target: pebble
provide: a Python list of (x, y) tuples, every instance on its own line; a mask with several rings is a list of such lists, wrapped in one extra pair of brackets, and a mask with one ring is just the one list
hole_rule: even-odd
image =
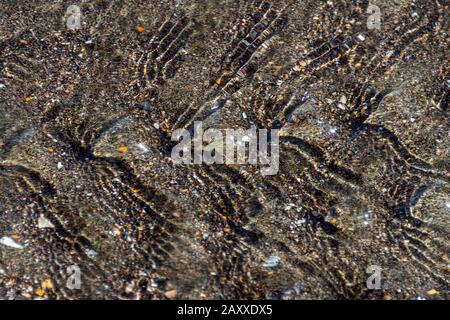
[(97, 252), (93, 250), (90, 249), (86, 251), (86, 255), (90, 258), (94, 258), (97, 254)]
[(172, 290), (166, 291), (164, 294), (164, 296), (168, 299), (174, 299), (176, 297), (177, 293), (178, 292), (174, 289)]
[(118, 151), (120, 152), (118, 153), (126, 153), (128, 150), (128, 148), (124, 146), (120, 146), (122, 147), (119, 147)]
[(51, 280), (47, 279), (43, 281), (42, 281), (41, 285), (42, 289), (48, 289), (52, 290), (53, 288), (53, 284)]
[(58, 162), (57, 165), (57, 167), (59, 170), (63, 168), (63, 164), (60, 162)]
[(298, 226), (302, 225), (306, 223), (306, 219), (299, 219), (295, 221), (294, 220), (294, 224)]
[(432, 296), (439, 294), (437, 293), (439, 292), (435, 289), (430, 289), (432, 290), (427, 291), (427, 295)]
[(338, 105), (337, 105), (339, 109), (344, 110), (346, 110), (347, 99), (345, 95), (342, 95), (340, 99)]
[(0, 238), (0, 244), (11, 247), (17, 249), (22, 249), (24, 248), (23, 245), (20, 244), (15, 241), (9, 237), (5, 237), (7, 236)]
[(140, 103), (136, 105), (137, 107), (138, 108), (142, 110), (149, 111), (152, 109), (152, 105), (150, 101), (147, 101)]
[(268, 268), (272, 268), (277, 266), (279, 262), (279, 257), (275, 255), (272, 255), (268, 257), (264, 263), (263, 266)]
[(41, 214), (39, 218), (38, 219), (38, 228), (42, 229), (47, 228), (55, 228), (55, 227), (46, 217)]
[(136, 144), (137, 147), (141, 152), (146, 153), (150, 151), (148, 147), (143, 143), (140, 143)]
[(2, 89), (6, 86), (4, 84), (0, 83), (0, 89)]

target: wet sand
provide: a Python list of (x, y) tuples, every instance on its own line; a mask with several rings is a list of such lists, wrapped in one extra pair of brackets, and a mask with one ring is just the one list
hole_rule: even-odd
[[(67, 1), (2, 2), (0, 16), (0, 299), (447, 299), (449, 291), (448, 259), (450, 198), (449, 67), (448, 5), (443, 1), (375, 1), (381, 12), (380, 30), (367, 28), (369, 1), (295, 1), (281, 0), (137, 1), (80, 1), (80, 30), (67, 30)], [(191, 129), (194, 121), (203, 121), (205, 128), (234, 129), (279, 129), (280, 157), (278, 174), (262, 176), (258, 166), (229, 164), (175, 164), (171, 157), (173, 131), (182, 128)], [(375, 268), (380, 270), (380, 289), (370, 287)]]

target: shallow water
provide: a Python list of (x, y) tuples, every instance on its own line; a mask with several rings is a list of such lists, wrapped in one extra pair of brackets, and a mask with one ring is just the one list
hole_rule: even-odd
[[(368, 30), (367, 1), (158, 1), (145, 4), (137, 1), (91, 1), (80, 5), (80, 30), (67, 31), (66, 1), (45, 1), (3, 5), (0, 28), (0, 298), (52, 299), (79, 298), (179, 299), (436, 299), (448, 298), (448, 258), (450, 197), (448, 88), (448, 28), (443, 1), (395, 1), (378, 1), (381, 14), (381, 30)], [(262, 176), (258, 166), (223, 164), (179, 165), (171, 160), (171, 134), (182, 127), (192, 131), (194, 121), (203, 121), (205, 128), (230, 129), (279, 129), (280, 159), (277, 175)], [(367, 284), (374, 266), (380, 267), (381, 289), (373, 290)]]

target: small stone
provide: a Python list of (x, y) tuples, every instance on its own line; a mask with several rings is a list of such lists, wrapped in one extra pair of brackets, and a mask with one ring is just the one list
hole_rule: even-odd
[(120, 153), (126, 153), (128, 150), (129, 149), (125, 146), (121, 146), (121, 148), (120, 146), (118, 150), (119, 152)]
[(63, 168), (63, 164), (60, 162), (58, 162), (57, 165), (57, 167), (59, 170)]
[(53, 289), (53, 285), (51, 281), (52, 280), (47, 279), (45, 280), (41, 283), (41, 287), (44, 289), (48, 289), (52, 290)]
[(0, 83), (0, 89), (2, 89), (6, 86), (4, 84)]
[(279, 257), (275, 255), (272, 255), (268, 257), (264, 263), (263, 266), (268, 268), (272, 268), (277, 266), (279, 262)]
[(41, 289), (37, 289), (39, 290), (35, 290), (37, 291), (35, 292), (37, 296), (41, 297), (45, 294), (43, 290)]
[(97, 252), (91, 249), (90, 249), (86, 251), (86, 255), (90, 258), (95, 258), (93, 257), (97, 256)]
[(136, 26), (135, 30), (137, 33), (141, 33), (145, 31), (145, 30), (142, 26), (138, 25), (139, 26)]
[(176, 211), (175, 210), (172, 214), (172, 216), (176, 218), (180, 218), (181, 216), (180, 212)]
[(20, 244), (16, 242), (16, 241), (9, 237), (4, 237), (0, 238), (0, 244), (2, 244), (6, 246), (8, 246), (12, 248), (19, 249), (23, 249), (23, 245)]
[(125, 288), (125, 292), (129, 293), (132, 292), (133, 292), (135, 285), (136, 284), (132, 281), (128, 282), (127, 281)]
[(143, 153), (146, 153), (150, 151), (148, 147), (144, 144), (143, 143), (139, 143), (136, 145), (139, 150)]
[(140, 110), (150, 111), (152, 109), (152, 105), (150, 101), (144, 101), (144, 102), (137, 104), (137, 108), (142, 109)]
[(427, 291), (427, 295), (432, 296), (439, 294), (438, 293), (438, 291), (434, 289), (430, 289), (432, 290)]
[(55, 228), (55, 227), (45, 216), (41, 215), (40, 216), (38, 219), (38, 228), (42, 229), (47, 228)]
[(173, 290), (166, 291), (164, 294), (164, 296), (168, 299), (172, 299), (176, 298), (177, 292), (174, 288)]
[(118, 226), (116, 225), (114, 225), (113, 230), (114, 234), (119, 237), (121, 236), (121, 232)]

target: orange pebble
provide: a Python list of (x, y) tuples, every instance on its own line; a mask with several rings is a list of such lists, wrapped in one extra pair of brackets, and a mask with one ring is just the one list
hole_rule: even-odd
[(44, 289), (53, 289), (53, 285), (51, 281), (52, 280), (47, 279), (45, 280), (41, 283), (41, 287)]
[(215, 82), (218, 86), (219, 85), (221, 84), (221, 79), (216, 79)]
[(141, 26), (139, 25), (137, 26), (136, 26), (135, 30), (137, 33), (141, 33), (144, 32), (145, 29)]
[(20, 236), (16, 234), (12, 234), (11, 236), (11, 240), (12, 239), (16, 241), (18, 241), (20, 238)]
[(126, 153), (128, 150), (128, 148), (124, 146), (120, 147), (119, 147), (118, 151), (121, 153)]
[(178, 292), (174, 289), (172, 290), (166, 291), (164, 294), (164, 296), (168, 299), (174, 299), (176, 297), (177, 293)]

